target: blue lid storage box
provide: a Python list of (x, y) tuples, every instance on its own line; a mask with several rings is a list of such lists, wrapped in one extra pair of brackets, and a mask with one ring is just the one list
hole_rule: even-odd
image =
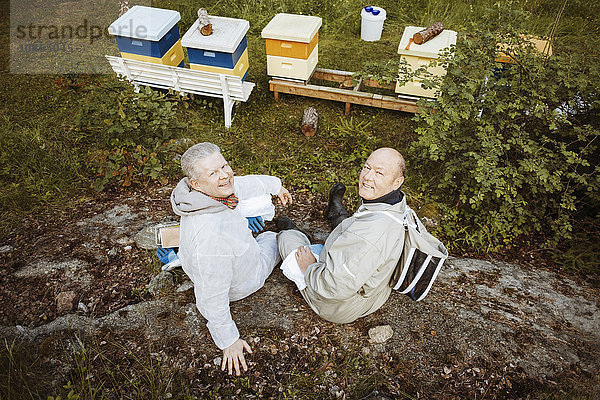
[[(182, 41), (182, 45), (187, 48), (188, 58), (190, 63), (190, 67), (194, 69), (205, 70), (200, 66), (205, 66), (216, 67), (220, 73), (229, 73), (238, 75), (239, 71), (236, 73), (232, 70), (239, 69), (240, 61), (246, 53), (247, 45), (246, 34), (249, 29), (249, 23), (247, 20), (215, 16), (208, 16), (212, 26), (212, 34), (207, 36), (202, 35), (198, 29), (199, 21), (197, 20), (183, 36)], [(248, 64), (246, 55), (244, 74), (247, 72)], [(209, 68), (208, 70), (216, 72), (215, 69)]]
[(110, 25), (108, 29), (109, 33), (115, 36), (120, 53), (135, 54), (150, 57), (161, 58), (175, 46), (179, 40), (179, 29), (177, 24), (180, 19), (180, 13), (176, 11), (142, 6), (134, 6)]

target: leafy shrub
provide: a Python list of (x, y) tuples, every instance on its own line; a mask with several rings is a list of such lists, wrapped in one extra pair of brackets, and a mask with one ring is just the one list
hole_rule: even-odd
[[(174, 174), (174, 168), (170, 168), (165, 164), (170, 164), (170, 167), (174, 167), (174, 161), (178, 146), (176, 140), (171, 140), (155, 147), (156, 150), (145, 147), (141, 145), (124, 147), (115, 147), (109, 150), (97, 150), (92, 153), (92, 164), (96, 174), (96, 178), (93, 182), (93, 188), (99, 191), (103, 190), (105, 186), (110, 183), (114, 183), (126, 187), (143, 180), (156, 180), (166, 185), (171, 172), (165, 173), (166, 169), (173, 169)], [(165, 156), (171, 155), (171, 161)]]
[[(91, 167), (96, 177), (92, 186), (97, 190), (102, 190), (108, 184), (128, 186), (133, 183), (151, 179), (165, 181), (165, 169), (171, 169), (176, 165), (173, 161), (178, 147), (173, 137), (177, 136), (183, 125), (175, 120), (177, 101), (173, 98), (144, 86), (137, 94), (130, 85), (117, 82), (108, 82), (93, 90), (91, 101), (85, 103), (80, 112), (80, 128), (92, 134), (96, 145), (88, 153)], [(87, 135), (87, 139), (92, 139), (92, 135)]]
[[(437, 177), (432, 183), (423, 184), (422, 188), (446, 205), (445, 230), (449, 236), (469, 243), (472, 247), (485, 246), (489, 248), (533, 232), (548, 232), (551, 242), (570, 237), (574, 217), (580, 212), (597, 213), (600, 205), (600, 174), (598, 144), (600, 131), (599, 108), (600, 70), (597, 64), (575, 56), (556, 54), (546, 60), (520, 35), (522, 31), (508, 20), (490, 25), (494, 32), (476, 25), (459, 36), (453, 57), (443, 57), (441, 61), (448, 71), (440, 87), (441, 94), (435, 101), (422, 103), (423, 112), (417, 116), (419, 137), (411, 149), (412, 168), (417, 169), (426, 177)], [(502, 64), (495, 62), (497, 45), (508, 46), (516, 64)], [(505, 17), (515, 22), (523, 15), (506, 12)], [(434, 86), (439, 83), (432, 80), (428, 84)]]

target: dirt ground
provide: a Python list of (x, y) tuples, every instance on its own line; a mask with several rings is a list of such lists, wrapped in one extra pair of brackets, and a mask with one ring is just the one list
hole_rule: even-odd
[[(185, 288), (188, 280), (181, 270), (173, 270), (174, 285), (155, 295), (146, 286), (160, 271), (160, 263), (152, 251), (135, 242), (138, 233), (163, 221), (176, 221), (168, 200), (173, 185), (119, 195), (108, 192), (61, 210), (30, 217), (0, 245), (3, 269), (0, 278), (0, 336), (28, 340), (47, 356), (41, 361), (54, 372), (40, 377), (48, 393), (66, 382), (72, 372), (68, 360), (52, 355), (55, 350), (74, 347), (72, 332), (81, 332), (117, 365), (132, 366), (127, 354), (149, 357), (180, 374), (192, 394), (201, 397), (274, 398), (600, 398), (600, 334), (599, 291), (597, 285), (555, 271), (499, 261), (458, 258), (449, 259), (427, 299), (417, 303), (395, 292), (381, 310), (352, 324), (335, 325), (318, 318), (305, 304), (297, 289), (276, 269), (262, 290), (232, 305), (232, 314), (244, 338), (251, 344), (250, 369), (241, 379), (224, 375), (217, 366), (221, 354), (210, 339), (203, 318), (195, 311), (193, 291)], [(294, 193), (296, 204), (282, 211), (320, 240), (324, 239), (328, 228), (320, 215), (327, 199), (304, 192)], [(392, 338), (381, 344), (369, 340), (368, 328), (388, 324), (393, 330)], [(68, 291), (76, 292), (78, 306), (70, 311), (58, 311), (57, 296)], [(99, 361), (94, 361), (95, 378), (100, 382), (107, 376)], [(122, 397), (111, 388), (114, 398)]]

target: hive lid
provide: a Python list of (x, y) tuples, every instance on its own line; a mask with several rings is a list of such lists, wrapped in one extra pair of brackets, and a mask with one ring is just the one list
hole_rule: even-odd
[(184, 35), (182, 39), (182, 45), (185, 47), (216, 51), (229, 53), (233, 53), (242, 40), (249, 29), (249, 22), (243, 19), (229, 18), (209, 15), (208, 17), (212, 25), (212, 34), (207, 36), (202, 35), (198, 29), (199, 21), (197, 19)]
[(180, 13), (176, 11), (136, 5), (131, 8), (108, 27), (109, 33), (116, 36), (122, 36), (145, 40), (158, 41), (180, 20)]
[(261, 36), (266, 39), (273, 39), (309, 43), (314, 36), (318, 31), (322, 24), (322, 20), (320, 17), (291, 14), (279, 13), (268, 23), (262, 31)]
[(421, 27), (409, 26), (405, 28), (405, 29), (398, 48), (398, 54), (432, 58), (439, 58), (439, 51), (456, 43), (457, 33), (456, 31), (449, 30), (445, 30), (435, 37), (420, 45), (413, 42), (411, 42), (408, 51), (406, 48), (414, 34), (425, 28)]

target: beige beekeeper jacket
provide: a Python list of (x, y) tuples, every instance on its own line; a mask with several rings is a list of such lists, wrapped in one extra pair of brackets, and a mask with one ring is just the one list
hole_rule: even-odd
[(402, 201), (394, 205), (379, 203), (363, 204), (354, 215), (346, 219), (336, 227), (327, 239), (317, 262), (309, 266), (305, 278), (307, 286), (301, 293), (313, 310), (323, 318), (336, 323), (347, 323), (374, 312), (384, 304), (391, 292), (389, 281), (402, 252), (404, 240), (404, 228), (384, 213), (389, 213), (398, 219), (402, 220), (406, 205), (406, 195)]

